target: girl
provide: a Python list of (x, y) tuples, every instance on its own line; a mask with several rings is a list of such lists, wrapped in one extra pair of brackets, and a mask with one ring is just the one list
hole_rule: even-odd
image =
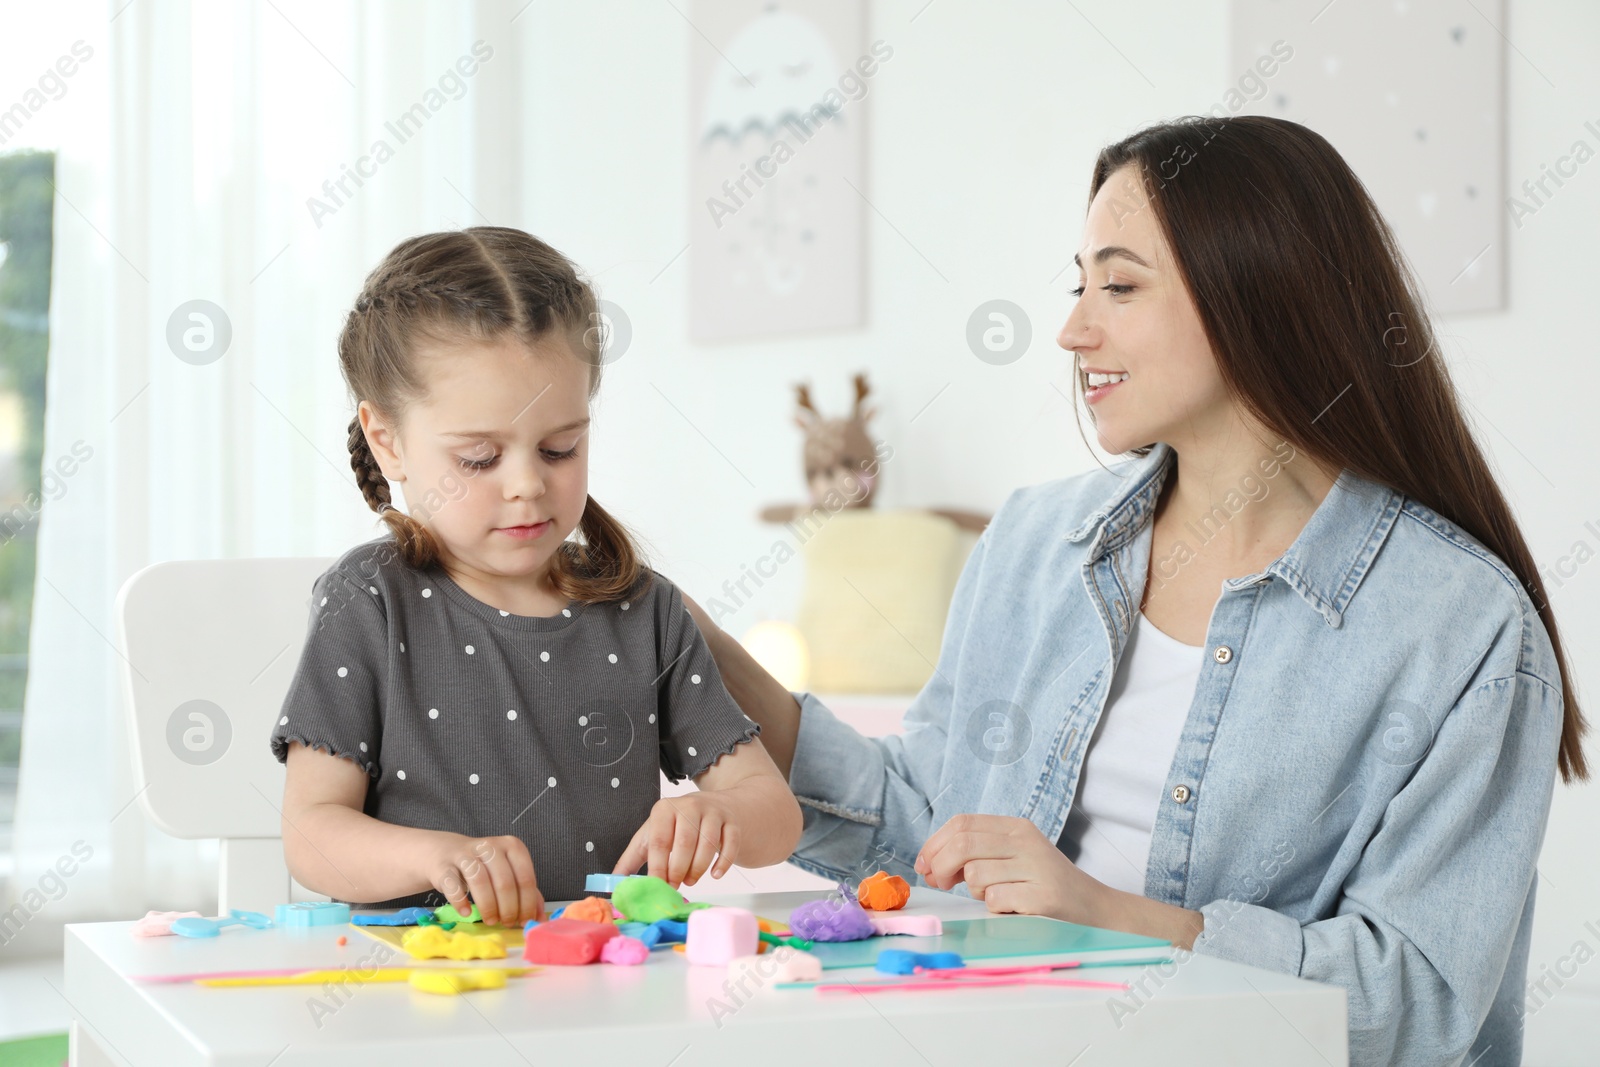
[[(1132, 460), (1013, 493), (983, 533), (956, 587), (936, 672), (907, 712), (903, 737), (862, 738), (810, 694), (791, 694), (701, 616), (730, 689), (754, 718), (804, 808), (806, 830), (792, 863), (833, 878), (874, 866), (985, 901), (992, 912), (1024, 912), (1164, 938), (1192, 950), (1341, 986), (1347, 991), (1350, 1063), (1418, 1066), (1518, 1063), (1539, 854), (1558, 770), (1570, 782), (1587, 777), (1581, 713), (1551, 606), (1516, 520), (1468, 426), (1397, 243), (1358, 178), (1323, 136), (1282, 119), (1243, 116), (1160, 123), (1103, 150), (1093, 172), (1074, 305), (1061, 330), (1102, 448)], [(1119, 1028), (1142, 1003), (1131, 996), (1109, 1004)]]
[[(285, 855), (292, 875), (309, 889), (372, 907), (476, 903), (486, 922), (518, 923), (543, 916), (544, 901), (582, 897), (585, 874), (640, 868), (678, 884), (786, 859), (801, 833), (799, 808), (756, 736), (760, 729), (732, 701), (676, 587), (644, 565), (624, 529), (587, 494), (589, 409), (603, 364), (595, 296), (564, 255), (514, 228), (477, 227), (406, 239), (370, 274), (338, 341), (342, 374), (358, 408), (349, 430), (350, 461), (366, 501), (390, 528), (387, 535), (348, 550), (314, 585), (312, 624), (270, 745), (287, 772), (283, 817)], [(701, 786), (697, 794), (660, 800), (658, 770)], [(401, 483), (408, 511), (390, 503), (390, 481)]]

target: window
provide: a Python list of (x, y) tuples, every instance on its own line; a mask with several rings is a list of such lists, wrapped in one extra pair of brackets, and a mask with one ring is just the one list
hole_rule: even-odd
[(34, 586), (38, 519), (42, 500), (41, 467), (52, 247), (53, 152), (19, 151), (0, 155), (0, 870), (9, 867)]

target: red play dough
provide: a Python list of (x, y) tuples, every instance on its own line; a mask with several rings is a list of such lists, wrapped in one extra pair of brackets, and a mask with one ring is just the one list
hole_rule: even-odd
[(599, 923), (564, 917), (540, 924), (527, 931), (524, 936), (523, 958), (527, 962), (554, 965), (582, 965), (596, 962), (606, 942), (621, 933), (615, 923)]

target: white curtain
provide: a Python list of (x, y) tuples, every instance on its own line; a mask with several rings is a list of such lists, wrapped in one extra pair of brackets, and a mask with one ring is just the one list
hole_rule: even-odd
[[(7, 910), (78, 847), (65, 891), (32, 916), (18, 943), (58, 947), (61, 922), (141, 916), (147, 908), (215, 908), (215, 846), (173, 840), (147, 824), (131, 784), (113, 617), (116, 593), (127, 576), (150, 563), (167, 559), (334, 554), (378, 532), (349, 472), (344, 430), (352, 413), (338, 371), (334, 343), (341, 318), (368, 268), (408, 234), (489, 222), (514, 225), (522, 167), (518, 0), (355, 4), (329, 0), (216, 3), (110, 0), (85, 12), (81, 35), (94, 54), (69, 78), (58, 158), (44, 463), (76, 457), (65, 492), (42, 509), (18, 802), (14, 873), (0, 906)], [(193, 299), (217, 304), (232, 327), (229, 348), (212, 362), (178, 358), (166, 339), (172, 312)]]

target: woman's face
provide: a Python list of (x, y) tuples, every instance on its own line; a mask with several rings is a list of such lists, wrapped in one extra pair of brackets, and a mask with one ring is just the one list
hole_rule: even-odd
[(1190, 294), (1180, 280), (1172, 254), (1134, 167), (1115, 170), (1094, 198), (1086, 218), (1084, 244), (1077, 256), (1080, 296), (1058, 335), (1057, 344), (1077, 355), (1077, 366), (1101, 448), (1115, 455), (1162, 440), (1182, 452), (1185, 444), (1222, 429), (1234, 410)]

